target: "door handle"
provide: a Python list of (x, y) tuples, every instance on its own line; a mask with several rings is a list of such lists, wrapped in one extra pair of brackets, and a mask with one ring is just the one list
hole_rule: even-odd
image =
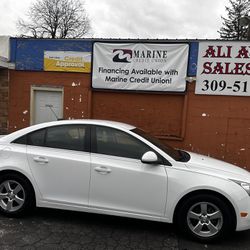
[(111, 172), (111, 169), (103, 166), (99, 166), (94, 168), (96, 172), (100, 173), (101, 174), (107, 174)]
[(35, 162), (44, 164), (49, 162), (50, 161), (46, 158), (41, 156), (36, 156), (34, 157), (33, 158), (33, 159)]

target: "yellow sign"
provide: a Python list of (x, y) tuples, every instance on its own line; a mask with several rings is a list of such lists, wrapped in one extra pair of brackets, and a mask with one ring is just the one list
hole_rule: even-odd
[(86, 52), (64, 51), (45, 51), (44, 54), (44, 71), (53, 71), (74, 72), (79, 72), (90, 73), (91, 69), (91, 54), (90, 52)]

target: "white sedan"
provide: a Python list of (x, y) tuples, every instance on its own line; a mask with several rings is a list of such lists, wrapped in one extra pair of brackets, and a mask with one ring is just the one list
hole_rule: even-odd
[(20, 215), (28, 211), (34, 206), (73, 210), (122, 216), (172, 223), (176, 223), (180, 229), (194, 238), (205, 241), (210, 241), (218, 238), (234, 230), (245, 230), (250, 228), (250, 175), (247, 171), (224, 162), (196, 154), (174, 149), (164, 144), (135, 127), (127, 124), (109, 121), (91, 120), (70, 120), (45, 123), (29, 127), (0, 138), (0, 210), (3, 214), (13, 216)]

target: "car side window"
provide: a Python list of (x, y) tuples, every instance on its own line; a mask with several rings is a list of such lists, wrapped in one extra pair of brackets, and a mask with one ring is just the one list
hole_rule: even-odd
[(13, 143), (26, 145), (27, 143), (27, 135), (23, 135), (25, 136), (22, 136), (18, 138), (11, 142)]
[(67, 125), (63, 126), (59, 126), (51, 127), (47, 128), (47, 131), (45, 141), (45, 146), (48, 147), (63, 149), (82, 151), (86, 150), (85, 144), (85, 140), (86, 130), (87, 126), (81, 125), (82, 126), (76, 125)]
[(53, 148), (73, 150), (82, 151), (89, 151), (88, 145), (85, 145), (86, 139), (87, 125), (59, 125), (61, 126), (56, 126), (45, 128), (47, 129), (42, 129), (35, 131), (23, 136), (16, 139), (11, 143), (24, 144), (34, 146), (49, 147)]
[(151, 148), (136, 138), (122, 131), (115, 129), (103, 126), (97, 126), (95, 127), (96, 135), (96, 142), (95, 149), (96, 153), (108, 155), (137, 159), (141, 159), (142, 155), (146, 152), (152, 150)]
[(37, 131), (36, 131), (29, 134), (28, 133), (27, 139), (27, 143), (28, 145), (39, 146), (44, 146), (44, 142), (46, 129), (42, 129)]
[(22, 136), (18, 138), (13, 141), (12, 142), (12, 143), (28, 145), (37, 146), (44, 146), (45, 137), (46, 131), (46, 129), (42, 129), (35, 131), (28, 134)]

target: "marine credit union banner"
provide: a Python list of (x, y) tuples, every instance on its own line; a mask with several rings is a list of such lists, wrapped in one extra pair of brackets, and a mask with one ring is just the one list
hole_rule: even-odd
[(213, 41), (209, 42), (199, 42), (199, 49), (197, 73), (197, 77), (195, 93), (197, 94), (212, 95), (225, 95), (246, 96), (250, 96), (250, 42), (245, 41), (243, 42), (222, 42)]
[(53, 71), (74, 72), (79, 72), (90, 73), (91, 65), (91, 53), (89, 52), (64, 51), (45, 51), (44, 54), (44, 70), (47, 71)]
[(158, 44), (136, 43), (103, 43), (95, 42), (93, 49), (93, 60), (92, 83), (92, 88), (104, 89), (127, 90), (160, 91), (183, 92), (186, 88), (186, 80), (188, 56), (188, 52), (189, 48), (188, 44)]

